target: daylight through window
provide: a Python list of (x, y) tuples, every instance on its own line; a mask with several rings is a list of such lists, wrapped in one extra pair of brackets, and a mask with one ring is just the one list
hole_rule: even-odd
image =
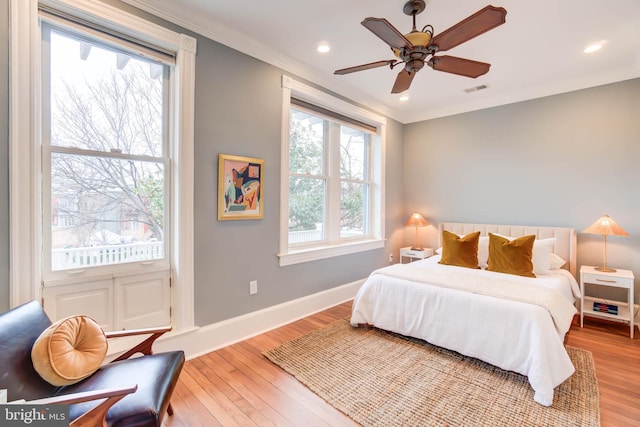
[(164, 259), (166, 251), (168, 149), (165, 126), (168, 66), (158, 61), (150, 60), (127, 50), (66, 28), (43, 23), (43, 69), (50, 71), (44, 73), (43, 110), (43, 160), (45, 171), (45, 207), (49, 207), (51, 213), (45, 215), (45, 248), (50, 248), (50, 271), (54, 271)]
[(358, 239), (369, 236), (368, 223), (370, 182), (370, 149), (371, 133), (341, 124), (312, 110), (293, 105), (291, 109), (290, 126), (289, 168), (290, 172), (289, 187), (289, 243), (290, 247), (352, 239)]
[(286, 193), (281, 204), (281, 228), (281, 238), (280, 265), (286, 265), (382, 247), (383, 225), (383, 170), (384, 118), (368, 112), (295, 81), (285, 77), (282, 82), (285, 93), (286, 122), (283, 126), (287, 133), (283, 140), (283, 160), (288, 167), (284, 170), (282, 191)]

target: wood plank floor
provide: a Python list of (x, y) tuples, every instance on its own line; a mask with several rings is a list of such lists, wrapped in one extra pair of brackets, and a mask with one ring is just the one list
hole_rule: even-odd
[[(174, 415), (165, 417), (164, 426), (355, 426), (356, 424), (262, 356), (262, 352), (340, 319), (350, 316), (351, 303), (347, 302), (277, 329), (186, 362), (172, 399)], [(599, 383), (602, 426), (640, 426), (640, 338), (637, 330), (633, 341), (629, 337), (629, 328), (621, 324), (585, 318), (585, 328), (580, 328), (578, 322), (574, 322), (567, 341), (568, 345), (588, 350), (593, 353)]]

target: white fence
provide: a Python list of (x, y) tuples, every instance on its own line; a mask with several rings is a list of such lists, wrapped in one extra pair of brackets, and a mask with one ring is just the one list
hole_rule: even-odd
[(144, 242), (142, 243), (137, 243), (76, 248), (54, 249), (52, 252), (52, 271), (125, 263), (128, 262), (145, 261), (164, 258), (164, 242)]
[[(323, 236), (322, 230), (307, 230), (303, 231), (290, 231), (288, 234), (288, 241), (289, 245), (293, 245), (302, 244), (310, 242), (316, 242), (322, 240)], [(340, 235), (341, 238), (346, 238), (363, 237), (364, 235), (363, 230), (341, 230)]]
[(322, 239), (322, 230), (307, 230), (305, 231), (290, 231), (288, 234), (289, 244), (298, 244), (305, 243), (313, 241), (318, 241)]

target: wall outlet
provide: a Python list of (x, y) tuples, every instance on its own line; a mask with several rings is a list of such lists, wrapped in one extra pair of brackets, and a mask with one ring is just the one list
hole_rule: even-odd
[(249, 282), (250, 289), (249, 290), (249, 294), (252, 295), (257, 294), (258, 290), (258, 287), (257, 280), (253, 280)]
[(388, 257), (389, 263), (393, 263), (394, 259), (394, 257), (392, 253), (390, 253)]

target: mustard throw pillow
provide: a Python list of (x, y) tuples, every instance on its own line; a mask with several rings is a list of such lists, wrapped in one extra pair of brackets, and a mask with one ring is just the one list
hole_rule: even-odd
[(533, 272), (533, 264), (532, 259), (533, 247), (535, 240), (535, 235), (524, 236), (511, 240), (489, 232), (489, 254), (487, 270), (528, 277), (536, 277)]
[(461, 237), (454, 233), (443, 230), (442, 241), (442, 254), (440, 264), (459, 266), (464, 267), (478, 269), (478, 247), (480, 232), (474, 232)]
[(92, 319), (86, 316), (73, 316), (54, 323), (42, 333), (33, 345), (31, 355), (33, 366), (40, 376), (52, 385), (59, 386), (69, 385), (78, 382), (94, 373), (102, 364), (106, 355), (108, 346), (106, 337), (101, 327)]

